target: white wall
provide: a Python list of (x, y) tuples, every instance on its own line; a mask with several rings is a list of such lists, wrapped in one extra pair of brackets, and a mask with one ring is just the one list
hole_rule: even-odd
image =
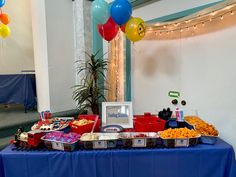
[(10, 18), (11, 22), (9, 26), (12, 32), (10, 37), (9, 37), (4, 40), (0, 37), (0, 74), (16, 74), (21, 73), (21, 70), (34, 70), (34, 62), (33, 45), (32, 34), (31, 21), (30, 4), (30, 0), (19, 1), (17, 0), (8, 0), (2, 8), (3, 12), (8, 14)]
[(135, 9), (133, 12), (132, 16), (136, 17), (140, 17), (145, 21), (154, 19), (160, 17), (168, 15), (175, 13), (184, 11), (185, 10), (195, 8), (204, 5), (220, 1), (221, 0), (180, 0), (161, 0), (147, 5), (143, 7)]
[[(191, 112), (191, 110), (197, 109), (200, 117), (216, 126), (220, 133), (221, 138), (233, 145), (236, 151), (235, 126), (236, 128), (236, 93), (235, 95), (236, 86), (235, 82), (236, 78), (236, 72), (235, 68), (236, 64), (236, 40), (236, 17), (228, 15), (223, 21), (216, 21), (202, 28), (197, 30), (195, 35), (186, 38), (171, 40), (158, 40), (142, 41), (137, 43), (133, 46), (132, 69), (133, 84), (132, 89), (133, 94), (134, 110), (135, 114), (142, 114), (143, 112), (150, 111), (156, 113), (163, 108), (171, 105), (171, 100), (167, 94), (169, 90), (179, 90), (182, 94), (182, 98), (187, 101), (187, 105), (184, 109)], [(200, 33), (202, 35), (196, 35)]]

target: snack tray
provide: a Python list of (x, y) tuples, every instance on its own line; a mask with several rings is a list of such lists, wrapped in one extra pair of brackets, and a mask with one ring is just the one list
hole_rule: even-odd
[(39, 130), (39, 131), (47, 133), (57, 131), (64, 131), (69, 125), (70, 124), (66, 123), (64, 125), (58, 128), (50, 130), (46, 130), (36, 129), (34, 128), (34, 124), (31, 128), (32, 131)]
[(163, 138), (160, 136), (162, 140), (164, 146), (169, 148), (180, 147), (187, 147), (196, 145), (198, 143), (198, 139), (201, 137), (200, 133), (197, 137), (189, 138)]
[(117, 145), (118, 135), (120, 134), (116, 133), (85, 133), (80, 137), (80, 141), (83, 143), (85, 149), (102, 149), (115, 148)]
[(155, 147), (157, 144), (159, 138), (159, 134), (155, 132), (124, 132), (119, 134), (119, 138), (120, 140), (121, 138), (123, 147)]
[(77, 141), (71, 142), (53, 141), (55, 140), (53, 140), (45, 139), (45, 137), (44, 135), (41, 139), (43, 140), (45, 145), (48, 149), (52, 149), (66, 151), (72, 151), (76, 149), (77, 148), (79, 139)]
[(200, 140), (201, 143), (206, 144), (211, 144), (212, 145), (216, 143), (219, 136), (220, 135), (216, 136), (204, 135), (201, 135)]
[[(211, 144), (212, 145), (216, 143), (219, 136), (219, 132), (217, 136), (207, 135), (205, 135), (201, 134), (200, 141), (200, 143), (207, 144)], [(186, 123), (193, 127), (194, 130), (196, 130), (195, 125), (190, 124), (188, 121), (185, 121)]]

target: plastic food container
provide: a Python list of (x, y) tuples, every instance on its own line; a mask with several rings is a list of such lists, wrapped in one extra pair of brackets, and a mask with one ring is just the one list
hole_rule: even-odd
[[(216, 143), (219, 136), (218, 134), (218, 136), (204, 135), (201, 134), (201, 136), (199, 142), (204, 144), (208, 144), (212, 145)], [(189, 126), (192, 126), (195, 131), (196, 129), (195, 125), (190, 124), (187, 120), (186, 123), (189, 124)]]
[(59, 150), (66, 151), (73, 151), (77, 148), (78, 144), (79, 139), (78, 141), (77, 139), (77, 141), (72, 143), (68, 143), (57, 141), (53, 141), (44, 139), (44, 136), (42, 139), (44, 142), (45, 146), (49, 149)]
[(200, 140), (201, 143), (206, 144), (211, 144), (212, 145), (216, 143), (219, 136), (209, 136), (201, 135)]
[(144, 115), (135, 115), (134, 118), (134, 123), (135, 131), (138, 132), (154, 132), (163, 131), (165, 127), (166, 121), (159, 118), (155, 115), (151, 115), (151, 113), (144, 113)]
[(162, 141), (164, 146), (169, 148), (180, 147), (187, 147), (196, 145), (198, 142), (199, 137), (200, 139), (200, 134), (198, 137), (190, 138), (162, 138), (161, 136)]
[(156, 147), (157, 143), (158, 143), (159, 137), (158, 133), (152, 132), (124, 132), (119, 134), (119, 137), (122, 141), (123, 148), (124, 147), (128, 148), (133, 147), (147, 147), (151, 148), (152, 147)]
[(119, 134), (117, 133), (86, 133), (81, 136), (80, 140), (83, 144), (85, 149), (101, 149), (116, 148), (118, 137)]
[[(98, 115), (80, 115), (77, 120), (73, 121), (70, 125), (71, 129), (71, 131), (82, 135), (83, 133), (87, 133), (91, 132), (96, 119)], [(93, 121), (93, 122), (83, 125), (76, 125), (75, 122), (76, 121), (82, 120), (83, 119)], [(100, 125), (101, 121), (99, 117), (98, 119), (95, 126), (94, 131), (95, 132), (99, 132), (100, 130)]]
[[(58, 136), (60, 140), (56, 140), (49, 139), (48, 140), (47, 135), (46, 135), (41, 138), (44, 142), (45, 146), (49, 149), (59, 150), (66, 151), (74, 151), (78, 146), (79, 139), (80, 135), (76, 135), (76, 138), (72, 139), (71, 140), (70, 142), (62, 141), (61, 140), (61, 139), (65, 138), (64, 137)], [(53, 133), (58, 133), (62, 135), (67, 135), (69, 134), (65, 134), (62, 132), (50, 132)], [(69, 139), (68, 136), (67, 138)]]

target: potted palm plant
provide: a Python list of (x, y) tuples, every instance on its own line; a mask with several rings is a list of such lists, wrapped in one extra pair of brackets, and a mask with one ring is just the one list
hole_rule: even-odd
[(77, 101), (79, 112), (79, 114), (86, 112), (91, 112), (94, 114), (99, 114), (99, 104), (104, 101), (106, 100), (104, 93), (106, 89), (104, 86), (104, 81), (106, 77), (104, 73), (107, 69), (108, 63), (108, 61), (103, 59), (104, 55), (100, 57), (98, 56), (100, 51), (100, 50), (94, 54), (90, 54), (86, 52), (85, 53), (86, 57), (87, 56), (85, 61), (83, 60), (78, 60), (78, 75), (82, 73), (83, 73), (81, 84), (77, 85), (74, 86), (75, 89), (73, 93), (73, 100)]

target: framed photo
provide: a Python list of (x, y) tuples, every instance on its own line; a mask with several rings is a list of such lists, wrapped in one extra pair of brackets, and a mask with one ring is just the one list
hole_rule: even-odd
[(123, 127), (124, 128), (133, 128), (133, 117), (132, 102), (103, 102), (102, 105), (102, 126), (111, 125), (119, 125)]

